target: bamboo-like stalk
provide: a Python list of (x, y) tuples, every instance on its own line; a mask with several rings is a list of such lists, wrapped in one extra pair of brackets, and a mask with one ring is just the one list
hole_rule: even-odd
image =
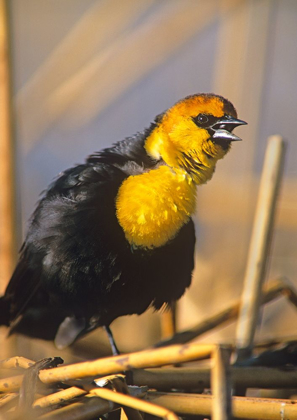
[(212, 419), (215, 420), (230, 420), (232, 411), (231, 404), (231, 387), (229, 365), (231, 353), (231, 349), (229, 348), (218, 345), (214, 351), (212, 357), (213, 366), (211, 372), (211, 386), (213, 398)]
[(44, 397), (38, 398), (33, 404), (33, 408), (45, 408), (59, 404), (67, 402), (73, 399), (88, 394), (86, 393), (88, 392), (83, 389), (76, 387), (70, 387), (70, 388), (59, 391), (53, 394), (48, 395)]
[(0, 176), (2, 183), (0, 193), (0, 233), (1, 237), (0, 260), (0, 294), (2, 294), (6, 284), (12, 272), (16, 253), (15, 214), (14, 202), (15, 200), (14, 169), (13, 158), (14, 152), (11, 104), (11, 74), (9, 29), (8, 10), (8, 0), (0, 0)]
[[(154, 369), (138, 369), (133, 371), (133, 384), (139, 386), (146, 385), (150, 388), (155, 388), (159, 390), (181, 389), (190, 390), (210, 388), (210, 376), (211, 372), (210, 368), (156, 368)], [(290, 389), (296, 387), (297, 379), (297, 370), (283, 370), (275, 368), (261, 367), (238, 367), (230, 366), (230, 372), (233, 385), (237, 387), (273, 389), (282, 388)], [(22, 382), (23, 375), (13, 377), (0, 380), (0, 392), (13, 392), (18, 390)]]
[(282, 292), (282, 293), (290, 302), (291, 303), (296, 307), (297, 307), (297, 293), (293, 285), (291, 284), (290, 283), (288, 279), (286, 279), (287, 286)]
[[(118, 393), (122, 394), (129, 395), (129, 390), (125, 379), (125, 375), (119, 374), (115, 374), (117, 375), (110, 375), (106, 377), (100, 378), (99, 381), (95, 379), (95, 383), (101, 387), (112, 387), (112, 390), (117, 392)], [(121, 408), (123, 408), (123, 412), (121, 417), (126, 418), (125, 417), (130, 420), (143, 420), (143, 419), (140, 413), (135, 409), (128, 406), (125, 406)], [(100, 386), (99, 383), (103, 384), (105, 384)]]
[[(145, 384), (150, 388), (154, 388), (160, 390), (181, 389), (186, 390), (194, 390), (210, 388), (210, 382), (211, 368), (160, 368), (156, 369), (137, 370), (133, 371), (133, 380), (134, 384), (139, 386)], [(233, 385), (237, 387), (258, 388), (276, 389), (279, 388), (292, 388), (296, 387), (297, 379), (297, 370), (282, 370), (277, 368), (259, 367), (238, 367), (230, 366), (230, 373)]]
[(34, 365), (35, 362), (24, 357), (15, 356), (8, 359), (2, 360), (0, 360), (0, 369), (22, 368), (26, 369)]
[(271, 136), (268, 143), (261, 180), (255, 217), (246, 270), (240, 312), (237, 327), (236, 337), (238, 349), (238, 359), (248, 357), (251, 353), (257, 323), (260, 304), (262, 287), (272, 234), (276, 204), (281, 181), (285, 147), (283, 139), (279, 136)]
[(6, 394), (0, 398), (0, 405), (1, 413), (2, 413), (11, 408), (11, 404), (18, 398), (18, 393), (8, 393), (10, 394)]
[(162, 339), (166, 339), (173, 336), (176, 332), (176, 328), (177, 308), (177, 303), (173, 301), (170, 305), (168, 310), (161, 314), (161, 335)]
[[(128, 420), (143, 420), (143, 418), (140, 412), (132, 407), (125, 406), (121, 408), (123, 411), (121, 415), (121, 420), (127, 419)], [(114, 390), (123, 394), (130, 395), (130, 392), (124, 376), (125, 375), (117, 375), (116, 379), (113, 381), (114, 389)], [(140, 398), (140, 394), (136, 396)]]
[[(297, 400), (269, 399), (242, 397), (232, 397), (232, 411), (233, 417), (248, 419), (274, 420), (287, 419), (297, 419)], [(212, 415), (212, 409), (213, 397), (209, 395), (193, 394), (163, 393), (153, 392), (149, 391), (147, 395), (147, 400), (171, 410), (180, 415), (203, 415), (208, 416)]]
[[(86, 390), (76, 387), (72, 387), (65, 390), (60, 391), (50, 395), (38, 399), (33, 403), (33, 408), (46, 408), (57, 405), (63, 403), (69, 402), (73, 399), (87, 394)], [(118, 377), (116, 375), (112, 375), (112, 377), (107, 377), (106, 379), (113, 387), (115, 384), (115, 388), (117, 392), (128, 392), (126, 383), (121, 380), (118, 380)], [(141, 415), (135, 410), (130, 408), (128, 410), (125, 406), (125, 411), (127, 411), (127, 415), (129, 419), (134, 420), (138, 420), (142, 419)], [(113, 399), (107, 398), (102, 398), (110, 401)], [(96, 394), (96, 388), (93, 393), (93, 390), (91, 394)], [(165, 411), (162, 407), (163, 412)]]
[(159, 406), (155, 404), (127, 395), (104, 388), (97, 388), (90, 391), (99, 397), (115, 403), (121, 406), (125, 406), (156, 416), (164, 418), (170, 420), (178, 420), (178, 417), (174, 413), (167, 409)]
[(117, 356), (104, 358), (93, 361), (74, 364), (67, 366), (63, 366), (47, 370), (41, 370), (39, 374), (40, 380), (45, 383), (51, 383), (94, 376), (102, 376), (117, 373), (136, 368), (155, 367), (194, 360), (209, 358), (214, 348), (214, 345), (189, 344), (182, 345), (170, 346), (166, 348), (148, 350)]
[(23, 379), (23, 375), (16, 375), (18, 376), (8, 377), (9, 378), (0, 379), (0, 392), (4, 393), (17, 391), (20, 387)]
[(133, 384), (137, 386), (142, 386), (144, 384), (150, 388), (161, 390), (179, 389), (188, 390), (202, 390), (205, 388), (210, 388), (210, 368), (155, 368), (157, 369), (133, 370)]
[[(153, 367), (201, 359), (209, 357), (215, 346), (209, 345), (192, 344), (190, 345), (182, 345), (170, 346), (166, 348), (147, 350), (139, 352), (123, 355), (104, 358), (93, 361), (74, 364), (41, 371), (39, 373), (40, 380), (45, 383), (52, 383), (93, 376), (103, 376), (115, 373), (123, 372), (130, 369)], [(0, 392), (12, 392), (19, 389), (23, 379), (23, 375), (0, 379)]]
[[(0, 198), (0, 295), (2, 295), (6, 287), (8, 281), (12, 273), (17, 253), (16, 236), (15, 185), (14, 156), (14, 145), (12, 107), (12, 93), (11, 80), (12, 82), (11, 68), (9, 22), (8, 14), (9, 6), (9, 0), (0, 0), (0, 177), (1, 181)], [(15, 340), (10, 340), (9, 344), (1, 346), (2, 357), (8, 357), (14, 350)], [(0, 334), (0, 341), (3, 342), (6, 337), (6, 332), (1, 329)]]
[[(153, 347), (158, 348), (168, 345), (177, 344), (183, 344), (188, 342), (222, 324), (236, 320), (238, 316), (240, 308), (240, 300), (234, 303), (234, 304), (214, 315), (206, 319), (195, 326), (184, 331), (179, 332), (169, 339), (160, 341)], [(283, 294), (297, 307), (297, 293), (290, 284), (289, 286), (284, 278), (280, 278), (270, 282), (264, 287), (261, 302), (262, 305), (271, 301)]]
[(84, 397), (80, 402), (74, 403), (50, 412), (43, 415), (38, 418), (41, 420), (89, 420), (112, 411), (116, 408), (115, 404), (109, 401), (100, 398), (95, 396), (90, 397)]

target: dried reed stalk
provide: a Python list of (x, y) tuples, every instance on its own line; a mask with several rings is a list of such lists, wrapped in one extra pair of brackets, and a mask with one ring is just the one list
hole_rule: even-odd
[[(170, 420), (176, 420), (179, 418), (173, 413), (167, 409), (146, 401), (104, 388), (96, 388), (90, 390), (90, 393), (81, 401), (53, 411), (41, 416), (40, 419), (88, 419), (92, 416), (97, 416), (108, 412), (120, 406), (134, 408), (129, 412), (131, 420), (141, 418), (141, 416), (137, 416), (135, 410), (140, 410), (147, 413)], [(55, 394), (39, 399), (34, 403), (34, 407), (41, 407), (43, 408), (63, 402), (68, 401), (87, 392), (74, 387), (73, 387), (68, 390), (61, 391)], [(109, 402), (103, 405), (102, 401)]]
[(23, 375), (19, 375), (15, 376), (2, 379), (0, 379), (0, 392), (4, 393), (17, 391), (20, 387), (23, 380)]
[[(1, 395), (0, 401), (0, 405), (1, 413), (2, 413), (11, 408), (15, 401), (18, 397), (18, 393), (9, 393), (2, 396)], [(0, 417), (1, 419), (1, 415)]]
[[(133, 371), (133, 384), (140, 386), (144, 384), (151, 388), (162, 390), (178, 389), (187, 390), (202, 390), (206, 388), (210, 388), (210, 382), (211, 368), (159, 368), (157, 369), (137, 370)], [(286, 388), (288, 389), (296, 387), (297, 381), (297, 369), (288, 370), (284, 370), (276, 368), (260, 367), (238, 367), (230, 366), (230, 373), (233, 386), (244, 386), (248, 388), (263, 388), (271, 389)]]
[(231, 404), (231, 385), (229, 367), (231, 352), (231, 348), (225, 347), (219, 345), (213, 352), (212, 357), (213, 366), (211, 372), (211, 387), (213, 398), (212, 416), (212, 420), (230, 420), (232, 411)]
[(26, 358), (22, 357), (15, 356), (5, 360), (0, 360), (0, 369), (6, 369), (17, 368), (15, 369), (21, 368), (26, 369), (34, 365), (35, 362)]
[[(289, 419), (297, 419), (297, 400), (269, 399), (242, 397), (232, 397), (232, 415), (236, 418), (270, 420)], [(209, 395), (187, 394), (170, 393), (170, 394), (154, 392), (148, 392), (147, 396), (147, 400), (167, 408), (181, 415), (203, 415), (208, 416), (212, 415), (212, 411), (213, 397)]]
[(215, 347), (214, 345), (189, 344), (185, 345), (170, 346), (166, 348), (147, 350), (139, 352), (123, 355), (104, 358), (93, 361), (74, 364), (67, 366), (63, 366), (47, 370), (41, 370), (39, 374), (40, 380), (46, 384), (75, 379), (79, 379), (87, 377), (108, 375), (113, 373), (117, 373), (132, 369), (148, 367), (154, 367), (178, 363), (207, 358), (210, 356)]
[(281, 136), (271, 136), (268, 140), (268, 146), (265, 155), (264, 165), (261, 178), (254, 224), (250, 244), (247, 264), (244, 281), (244, 285), (241, 302), (240, 311), (237, 327), (236, 337), (238, 350), (238, 359), (240, 360), (250, 356), (252, 351), (253, 343), (257, 324), (263, 284), (272, 235), (277, 198), (280, 187), (284, 160), (285, 144)]
[(176, 332), (177, 307), (177, 303), (176, 302), (172, 302), (167, 310), (161, 314), (160, 320), (161, 322), (161, 335), (162, 339), (166, 339), (174, 335)]
[[(103, 376), (114, 373), (122, 372), (127, 370), (148, 367), (152, 367), (184, 362), (192, 360), (196, 360), (210, 357), (211, 353), (216, 346), (210, 345), (190, 344), (192, 345), (174, 346), (170, 346), (167, 348), (148, 350), (129, 354), (104, 358), (93, 361), (74, 364), (40, 371), (39, 377), (43, 383), (53, 383), (73, 379), (77, 379), (94, 376)], [(13, 392), (19, 389), (23, 379), (23, 375), (0, 379), (0, 392)]]
[(178, 417), (174, 413), (167, 409), (159, 406), (150, 402), (144, 401), (134, 397), (117, 392), (104, 388), (97, 388), (92, 390), (91, 389), (91, 393), (96, 395), (101, 398), (111, 401), (121, 406), (125, 406), (156, 416), (164, 418), (170, 420), (178, 420)]
[[(117, 374), (115, 375), (110, 375), (106, 377), (100, 378), (99, 380), (95, 380), (96, 385), (100, 387), (106, 387), (110, 388), (118, 393), (122, 394), (129, 395), (129, 390), (126, 381), (125, 375), (121, 374)], [(126, 406), (122, 407), (123, 411), (121, 418), (126, 418), (130, 420), (143, 420), (143, 418), (139, 412), (135, 409), (131, 407)], [(100, 382), (103, 385), (99, 385)]]
[[(236, 320), (239, 313), (241, 301), (239, 300), (226, 309), (206, 319), (190, 329), (179, 332), (169, 339), (163, 340), (158, 343), (153, 347), (157, 348), (174, 344), (184, 344), (192, 340), (218, 326), (222, 324)], [(287, 279), (283, 278), (280, 278), (270, 282), (266, 285), (264, 287), (261, 300), (261, 305), (265, 304), (283, 295), (289, 299), (291, 303), (297, 307), (297, 293), (292, 285), (288, 283)]]
[(38, 398), (33, 404), (33, 408), (45, 408), (68, 402), (73, 399), (84, 395), (88, 392), (83, 389), (76, 387), (72, 387), (67, 389), (59, 391), (53, 394), (48, 395), (44, 397)]
[(87, 420), (98, 417), (111, 411), (117, 408), (114, 403), (108, 401), (94, 396), (91, 397), (85, 397), (80, 401), (55, 410), (45, 414), (39, 417), (40, 420)]

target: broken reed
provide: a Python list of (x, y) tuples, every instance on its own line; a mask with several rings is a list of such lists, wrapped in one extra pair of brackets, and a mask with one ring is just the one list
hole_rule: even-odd
[[(103, 388), (84, 389), (73, 386), (67, 389), (59, 390), (49, 395), (36, 399), (33, 405), (35, 414), (41, 419), (55, 419), (62, 420), (70, 417), (77, 420), (87, 418), (91, 415), (98, 416), (113, 410), (121, 406), (129, 407), (173, 420), (177, 419), (175, 413), (182, 415), (210, 415), (214, 416), (213, 407), (218, 404), (219, 409), (216, 419), (228, 419), (232, 400), (232, 416), (254, 419), (274, 419), (279, 418), (280, 409), (284, 414), (285, 418), (297, 418), (297, 401), (269, 399), (260, 399), (241, 397), (233, 397), (229, 402), (229, 394), (220, 401), (216, 403), (213, 396), (206, 395), (179, 393), (165, 393), (149, 391), (145, 397), (145, 401)], [(108, 358), (40, 371), (39, 376), (45, 382), (52, 383), (58, 381), (64, 381), (92, 376), (101, 376), (103, 371), (110, 373), (116, 369), (123, 371), (128, 367), (133, 368), (174, 364), (178, 360), (184, 362), (208, 357), (212, 355), (216, 361), (212, 374), (218, 376), (216, 386), (218, 391), (228, 384), (227, 378), (228, 362), (230, 349), (225, 349), (219, 346), (190, 344), (190, 345), (148, 350), (127, 355)], [(137, 369), (133, 371), (134, 385), (146, 385), (157, 390), (177, 388), (187, 390), (204, 389), (210, 386), (211, 368), (179, 368), (168, 367), (164, 368)], [(230, 375), (233, 383), (255, 388), (267, 387), (276, 388), (284, 387), (288, 388), (297, 383), (297, 371), (284, 371), (269, 368), (241, 367), (230, 367)], [(18, 393), (12, 391), (16, 391), (22, 382), (23, 374), (18, 376), (1, 380), (1, 390), (6, 393), (0, 400), (0, 410), (10, 409), (18, 403)], [(26, 358), (11, 358), (0, 363), (0, 368), (17, 371), (27, 369), (34, 363)], [(11, 382), (13, 389), (8, 389)], [(44, 410), (52, 410), (44, 414)], [(66, 406), (59, 407), (60, 403)]]

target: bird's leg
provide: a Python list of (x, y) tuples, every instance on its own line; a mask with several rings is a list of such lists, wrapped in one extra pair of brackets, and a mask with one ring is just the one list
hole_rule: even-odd
[[(119, 351), (114, 339), (112, 332), (109, 326), (105, 325), (104, 328), (108, 336), (109, 341), (111, 346), (113, 356), (115, 356), (120, 355), (120, 351)], [(126, 376), (126, 380), (127, 384), (132, 385), (133, 383), (133, 372), (129, 370), (123, 372)]]
[(120, 355), (120, 351), (118, 349), (116, 344), (111, 330), (109, 326), (105, 325), (104, 328), (108, 336), (109, 341), (111, 346), (112, 352), (113, 356)]

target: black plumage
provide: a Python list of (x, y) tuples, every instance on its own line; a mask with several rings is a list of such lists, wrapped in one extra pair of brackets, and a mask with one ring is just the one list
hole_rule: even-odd
[(230, 148), (232, 141), (241, 140), (232, 132), (235, 127), (246, 123), (238, 119), (233, 105), (222, 97), (212, 94), (191, 95), (158, 116), (148, 129), (90, 156), (85, 163), (66, 170), (45, 191), (29, 223), (28, 232), (20, 252), (20, 258), (4, 295), (0, 300), (0, 323), (9, 326), (11, 333), (18, 332), (26, 335), (55, 341), (58, 347), (67, 346), (81, 336), (99, 326), (109, 327), (110, 323), (119, 316), (131, 314), (142, 314), (150, 305), (157, 309), (180, 298), (190, 284), (194, 265), (195, 230), (191, 215), (195, 212), (196, 186), (210, 180), (213, 175), (217, 161), (223, 158)]
[[(60, 325), (67, 316), (72, 320), (65, 324), (65, 328), (74, 328), (73, 336), (58, 339), (58, 345), (68, 345), (78, 337), (98, 326), (108, 325), (119, 316), (130, 314), (141, 314), (152, 304), (157, 310), (163, 305), (179, 298), (190, 284), (194, 265), (193, 256), (195, 241), (194, 226), (191, 220), (185, 224), (174, 239), (163, 247), (152, 249), (133, 248), (126, 240), (122, 229), (117, 221), (115, 211), (115, 197), (120, 186), (126, 177), (156, 168), (162, 162), (151, 159), (144, 150), (144, 141), (151, 129), (117, 143), (112, 147), (91, 155), (84, 164), (68, 169), (55, 180), (44, 194), (31, 218), (27, 235), (21, 250), (19, 262), (8, 286), (4, 297), (0, 300), (2, 308), (0, 321), (7, 325), (11, 324), (11, 331), (49, 340), (54, 340)], [(63, 328), (61, 336), (66, 335)]]

